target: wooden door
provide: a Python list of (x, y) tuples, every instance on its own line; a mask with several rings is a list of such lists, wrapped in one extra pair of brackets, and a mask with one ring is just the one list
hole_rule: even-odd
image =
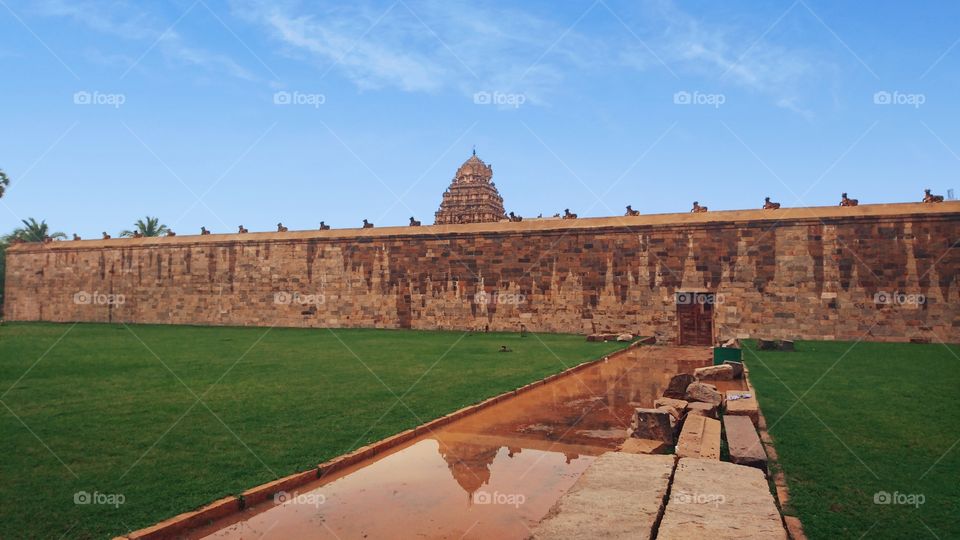
[(713, 345), (713, 315), (714, 295), (710, 293), (677, 293), (676, 299), (679, 328), (679, 345), (699, 345), (708, 346)]

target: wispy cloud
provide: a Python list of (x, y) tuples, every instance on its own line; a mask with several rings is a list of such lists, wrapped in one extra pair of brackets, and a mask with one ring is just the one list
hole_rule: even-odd
[(235, 0), (231, 3), (233, 15), (264, 27), (283, 47), (285, 54), (309, 58), (324, 75), (334, 70), (343, 74), (361, 89), (396, 88), (406, 91), (437, 92), (451, 89), (469, 94), (483, 89), (525, 93), (531, 102), (543, 99), (562, 79), (570, 65), (589, 66), (584, 51), (590, 48), (587, 38), (571, 31), (545, 61), (540, 58), (566, 29), (564, 23), (541, 18), (514, 8), (492, 9), (476, 3), (403, 0), (355, 4), (322, 9), (312, 4), (267, 2), (258, 0)]
[[(754, 25), (732, 24), (703, 20), (682, 10), (672, 0), (652, 0), (643, 4), (645, 14), (651, 22), (648, 27), (660, 27), (660, 32), (652, 32), (651, 39), (655, 52), (681, 74), (700, 77), (716, 84), (731, 83), (746, 89), (771, 96), (772, 103), (809, 117), (810, 113), (802, 108), (800, 92), (805, 82), (816, 75), (815, 64), (807, 52), (774, 42), (769, 35), (781, 19), (775, 19), (766, 32)], [(624, 61), (643, 70), (656, 64), (649, 52), (635, 48), (624, 55)], [(786, 17), (793, 8), (789, 8), (780, 15)]]
[[(309, 63), (322, 76), (343, 76), (362, 90), (392, 89), (408, 92), (473, 94), (481, 90), (524, 94), (527, 103), (543, 105), (574, 82), (594, 77), (598, 80), (623, 70), (636, 70), (648, 75), (677, 77), (691, 84), (733, 85), (769, 98), (770, 103), (810, 118), (811, 113), (804, 108), (804, 89), (817, 73), (809, 54), (773, 40), (778, 19), (765, 32), (744, 22), (728, 23), (693, 15), (669, 0), (646, 0), (639, 3), (586, 2), (572, 8), (537, 11), (536, 5), (520, 7), (470, 0), (357, 0), (351, 3), (319, 3), (296, 0), (228, 0), (229, 11), (220, 15), (267, 36), (279, 54)], [(226, 53), (197, 46), (197, 37), (153, 12), (153, 5), (119, 0), (38, 0), (31, 8), (41, 15), (67, 18), (92, 30), (143, 44), (144, 51), (155, 48), (171, 64), (201, 68), (245, 80), (258, 81), (257, 76)], [(142, 52), (126, 50), (87, 54), (96, 62), (117, 62)], [(756, 25), (769, 25), (770, 21), (752, 21)], [(189, 15), (199, 17), (202, 7)]]
[[(415, 92), (436, 92), (452, 89), (466, 93), (487, 89), (525, 93), (531, 103), (544, 102), (569, 79), (627, 69), (663, 71), (663, 62), (682, 76), (703, 78), (719, 85), (727, 83), (770, 96), (771, 103), (805, 114), (797, 89), (813, 67), (802, 53), (774, 43), (764, 36), (749, 42), (752, 33), (740, 27), (702, 21), (667, 0), (652, 0), (636, 6), (608, 2), (609, 11), (583, 4), (588, 21), (578, 26), (577, 9), (566, 9), (539, 15), (513, 7), (492, 8), (481, 2), (422, 0), (386, 0), (323, 8), (297, 1), (231, 0), (232, 14), (266, 29), (287, 55), (309, 59), (325, 75), (333, 70), (344, 75), (362, 89), (392, 88)], [(627, 20), (628, 30), (616, 24), (621, 15)]]
[[(255, 75), (225, 54), (214, 52), (188, 44), (186, 39), (170, 26), (171, 22), (162, 20), (144, 9), (145, 4), (138, 5), (116, 0), (101, 1), (91, 0), (80, 0), (68, 2), (61, 0), (43, 0), (32, 3), (31, 8), (36, 15), (65, 18), (92, 30), (126, 40), (143, 43), (144, 49), (154, 43), (158, 51), (170, 62), (211, 70), (247, 80), (259, 80)], [(100, 63), (113, 64), (130, 56), (125, 54), (92, 52), (88, 51), (87, 58)]]

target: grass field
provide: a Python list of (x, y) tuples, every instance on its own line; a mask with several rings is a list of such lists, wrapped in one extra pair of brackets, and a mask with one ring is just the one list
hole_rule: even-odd
[[(8, 324), (0, 327), (0, 513), (0, 538), (103, 538), (127, 532), (323, 461), (460, 408), (616, 350), (618, 344), (586, 343), (582, 336), (495, 334), (374, 330), (327, 330), (104, 325)], [(506, 344), (515, 352), (498, 354), (499, 345)], [(83, 491), (97, 504), (83, 504)]]
[(799, 516), (810, 539), (855, 538), (960, 538), (960, 346), (826, 342), (798, 342), (796, 352), (745, 351), (744, 357), (788, 481), (791, 498), (789, 512)]

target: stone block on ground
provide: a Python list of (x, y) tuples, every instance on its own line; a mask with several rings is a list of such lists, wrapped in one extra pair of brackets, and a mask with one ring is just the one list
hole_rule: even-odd
[(659, 410), (667, 411), (671, 416), (674, 427), (682, 418), (683, 414), (679, 410), (672, 406), (668, 405), (662, 405), (655, 408)]
[(635, 337), (631, 334), (627, 333), (623, 333), (618, 335), (616, 340), (619, 342), (628, 342), (632, 341)]
[(729, 365), (734, 369), (733, 378), (735, 379), (739, 379), (743, 377), (744, 370), (743, 363), (738, 361), (728, 360), (724, 362), (725, 365)]
[(758, 350), (775, 350), (779, 348), (779, 344), (776, 340), (760, 339), (758, 342)]
[(726, 348), (741, 348), (739, 339), (735, 338), (729, 338), (726, 342), (722, 343), (721, 347)]
[(686, 387), (686, 400), (689, 402), (701, 402), (710, 403), (718, 406), (722, 404), (723, 396), (717, 390), (715, 386), (704, 383), (695, 382)]
[(618, 449), (619, 452), (638, 454), (663, 454), (667, 452), (671, 445), (661, 441), (640, 438), (628, 437), (621, 445)]
[(718, 417), (718, 406), (712, 403), (694, 402), (688, 403), (687, 412), (687, 416), (703, 416), (708, 418), (717, 419)]
[(767, 471), (767, 457), (753, 422), (746, 416), (724, 415), (723, 423), (731, 462), (760, 469), (765, 472)]
[(783, 351), (795, 351), (794, 340), (781, 340), (779, 345), (779, 349)]
[(658, 408), (662, 406), (668, 406), (672, 407), (676, 409), (681, 413), (685, 412), (688, 406), (688, 402), (684, 400), (665, 397), (661, 397), (654, 401), (654, 407)]
[(597, 458), (567, 493), (562, 496), (545, 517), (533, 530), (532, 538), (556, 540), (591, 538), (616, 539), (649, 539), (652, 535), (654, 526), (662, 510), (667, 489), (674, 466), (674, 456), (639, 455), (620, 452), (608, 452)]
[(683, 373), (673, 376), (670, 381), (666, 390), (664, 392), (662, 396), (675, 399), (685, 399), (687, 387), (695, 381), (695, 379), (692, 374)]
[(698, 368), (694, 370), (694, 377), (698, 380), (732, 380), (734, 377), (734, 367), (727, 364), (716, 365)]
[(658, 531), (658, 539), (693, 539), (732, 540), (753, 539), (786, 540), (787, 536), (777, 508), (763, 473), (753, 468), (712, 460), (681, 458), (677, 466), (671, 490), (671, 495)]
[(703, 416), (688, 416), (684, 422), (676, 447), (676, 456), (681, 457), (690, 457), (719, 460), (720, 454), (721, 425), (719, 421)]
[(656, 440), (662, 441), (672, 445), (675, 441), (674, 434), (674, 421), (670, 412), (662, 409), (637, 408), (634, 413), (631, 427), (633, 432), (631, 436), (636, 438)]
[(725, 394), (725, 415), (747, 416), (756, 427), (759, 421), (759, 408), (755, 394), (749, 391), (727, 391)]

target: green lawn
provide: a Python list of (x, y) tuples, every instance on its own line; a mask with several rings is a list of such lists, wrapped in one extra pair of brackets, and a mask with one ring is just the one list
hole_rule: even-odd
[[(121, 534), (318, 463), (452, 411), (616, 350), (617, 344), (587, 343), (581, 336), (496, 334), (375, 330), (329, 330), (105, 325), (7, 324), (0, 327), (0, 517), (0, 538), (97, 538)], [(77, 492), (97, 493), (102, 502), (123, 500), (123, 505), (74, 504)], [(506, 344), (515, 352), (498, 354), (499, 345)]]
[[(809, 538), (960, 538), (960, 363), (960, 347), (937, 345), (823, 342), (797, 342), (797, 352), (744, 351), (744, 357), (788, 481), (792, 501), (787, 511), (800, 517)], [(873, 499), (878, 492), (897, 493), (900, 504), (876, 504)]]

